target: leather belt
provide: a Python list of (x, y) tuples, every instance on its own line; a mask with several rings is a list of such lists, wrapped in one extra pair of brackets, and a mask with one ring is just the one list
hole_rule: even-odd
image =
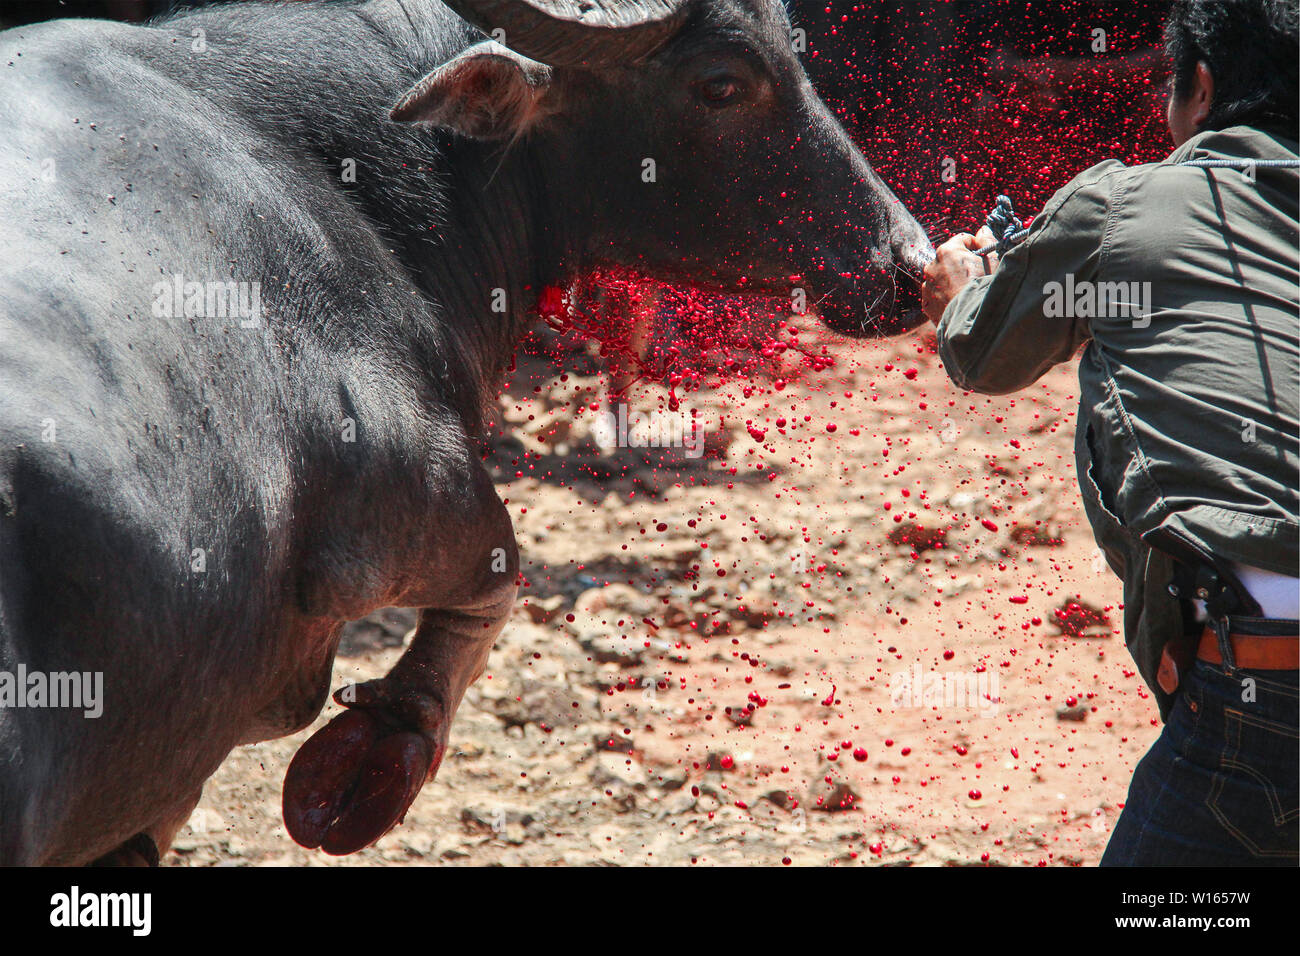
[[(1300, 635), (1257, 636), (1229, 633), (1229, 637), (1236, 667), (1241, 669), (1287, 671), (1300, 669)], [(1189, 669), (1192, 662), (1189, 648), (1176, 646), (1172, 642), (1163, 648), (1157, 676), (1157, 684), (1168, 694), (1175, 693), (1184, 675)], [(1216, 632), (1208, 626), (1203, 630), (1196, 652), (1196, 657), (1209, 663), (1223, 665)]]
[[(1230, 633), (1229, 638), (1236, 668), (1252, 670), (1300, 670), (1300, 635), (1265, 636), (1245, 635)], [(1217, 636), (1213, 628), (1205, 627), (1197, 649), (1197, 657), (1201, 660), (1218, 665), (1223, 663)]]

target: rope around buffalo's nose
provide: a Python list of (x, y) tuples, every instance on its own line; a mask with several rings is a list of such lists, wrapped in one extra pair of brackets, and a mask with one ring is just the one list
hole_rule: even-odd
[[(1015, 214), (1011, 199), (1004, 195), (998, 195), (994, 206), (986, 218), (985, 224), (997, 239), (993, 242), (977, 250), (976, 254), (982, 256), (995, 252), (1001, 255), (1024, 239), (1030, 231)], [(1300, 160), (1277, 159), (1244, 160), (1238, 159), (1200, 159), (1183, 161), (1180, 165), (1204, 168), (1222, 168), (1249, 169), (1258, 167), (1275, 168), (1300, 168)]]

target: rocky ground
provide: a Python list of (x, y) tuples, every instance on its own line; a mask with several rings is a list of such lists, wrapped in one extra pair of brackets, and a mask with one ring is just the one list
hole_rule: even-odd
[[(1122, 644), (1119, 583), (1101, 563), (1079, 503), (1072, 451), (1077, 391), (1072, 368), (1059, 369), (1019, 396), (988, 399), (954, 390), (923, 336), (882, 343), (803, 344), (834, 358), (834, 367), (800, 377), (778, 366), (765, 386), (738, 383), (681, 395), (681, 408), (702, 423), (705, 448), (599, 448), (600, 379), (590, 361), (569, 362), (565, 374), (539, 361), (524, 362), (501, 403), (503, 428), (489, 463), (516, 524), (527, 586), (484, 674), (457, 713), (448, 758), (397, 829), (363, 853), (338, 860), (294, 845), (280, 820), (280, 784), (295, 747), (339, 709), (332, 703), (310, 731), (237, 751), (225, 762), (166, 861), (173, 865), (814, 865), (1080, 865), (1098, 861), (1136, 763), (1157, 732), (1156, 711)], [(348, 628), (336, 668), (335, 686), (381, 675), (394, 664), (415, 615), (392, 608)], [(633, 389), (632, 409), (668, 414), (663, 388)]]

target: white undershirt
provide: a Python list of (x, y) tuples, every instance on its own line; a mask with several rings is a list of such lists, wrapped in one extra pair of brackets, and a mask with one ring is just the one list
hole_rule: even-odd
[(1234, 563), (1233, 570), (1243, 585), (1260, 605), (1266, 618), (1300, 619), (1300, 579), (1295, 577)]

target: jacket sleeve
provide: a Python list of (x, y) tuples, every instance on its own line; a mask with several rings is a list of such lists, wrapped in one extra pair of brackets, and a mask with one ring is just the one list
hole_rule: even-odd
[[(1075, 318), (1064, 287), (1069, 274), (1074, 284), (1095, 281), (1112, 224), (1111, 173), (1125, 167), (1113, 160), (1087, 170), (1058, 192), (1034, 220), (1027, 239), (1004, 255), (995, 274), (970, 281), (947, 306), (938, 328), (938, 353), (952, 381), (962, 389), (989, 394), (1006, 394), (1029, 386), (1055, 365), (1067, 361), (1091, 335), (1087, 318)], [(1054, 297), (1051, 283), (1062, 284)]]

